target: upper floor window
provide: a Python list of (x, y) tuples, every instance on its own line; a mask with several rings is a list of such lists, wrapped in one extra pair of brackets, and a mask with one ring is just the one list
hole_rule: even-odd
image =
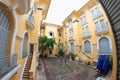
[(85, 36), (90, 35), (90, 32), (88, 26), (84, 27), (86, 28), (82, 28), (82, 35)]
[(105, 20), (100, 20), (98, 24), (98, 22), (95, 23), (96, 28), (96, 32), (101, 32), (99, 31), (107, 30), (107, 27), (104, 21)]
[(93, 9), (91, 12), (93, 20), (94, 19), (96, 18), (96, 15)]
[(96, 10), (97, 16), (101, 16), (101, 13), (99, 9), (98, 8), (94, 9)]
[(80, 19), (80, 23), (82, 26), (86, 24), (87, 23), (87, 19), (86, 16), (82, 16)]
[(87, 21), (86, 16), (84, 16), (83, 19), (84, 19), (84, 23), (88, 22)]
[(102, 30), (106, 30), (107, 27), (106, 26), (104, 21), (102, 20), (100, 21)]
[(100, 32), (100, 27), (97, 21), (95, 24), (96, 28), (96, 32)]
[(102, 15), (98, 7), (96, 8), (91, 11), (92, 17), (94, 19), (95, 19), (101, 16)]

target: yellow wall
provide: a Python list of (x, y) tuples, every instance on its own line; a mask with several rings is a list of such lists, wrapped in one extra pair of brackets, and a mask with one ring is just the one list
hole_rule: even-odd
[[(82, 53), (84, 46), (84, 41), (89, 40), (92, 42), (92, 52), (88, 54), (86, 54), (92, 58), (94, 59), (92, 60), (97, 60), (98, 58), (98, 46), (97, 42), (98, 44), (98, 39), (105, 36), (105, 37), (109, 37), (111, 41), (112, 45), (112, 54), (115, 54), (115, 47), (114, 43), (113, 36), (111, 29), (111, 27), (108, 20), (106, 15), (100, 4), (97, 2), (92, 0), (90, 1), (79, 10), (77, 11), (73, 11), (63, 22), (63, 27), (62, 25), (60, 29), (58, 30), (61, 32), (62, 32), (61, 29), (62, 28), (63, 31), (64, 29), (67, 33), (65, 34), (64, 32), (64, 37), (66, 37), (67, 41), (67, 47), (66, 45), (67, 51), (66, 53), (69, 53), (70, 49), (70, 44), (73, 42), (75, 46), (75, 54), (79, 54), (78, 55), (80, 58), (81, 59), (85, 57)], [(98, 35), (96, 35), (95, 30), (96, 30), (95, 23), (96, 22), (98, 21), (100, 25), (100, 20), (101, 20), (103, 19), (106, 24), (107, 22), (107, 28), (108, 26), (109, 30), (106, 34)], [(92, 18), (91, 11), (95, 9), (97, 6), (102, 14), (102, 16), (94, 20)], [(90, 32), (90, 34), (91, 34), (89, 38), (83, 38), (82, 33), (82, 28), (85, 28), (87, 25)], [(79, 22), (72, 23), (73, 31), (74, 36), (73, 37), (74, 40), (69, 41), (71, 40), (69, 40), (70, 34), (70, 29), (69, 31), (71, 24), (71, 22), (75, 21), (73, 20), (78, 20)], [(87, 24), (83, 25), (81, 25), (80, 20), (81, 16), (83, 19), (83, 16), (86, 16), (87, 22)], [(82, 50), (80, 50), (80, 46), (82, 46)], [(68, 26), (70, 27), (66, 28), (64, 27)], [(64, 44), (65, 46), (65, 42), (63, 42)], [(88, 59), (86, 58), (86, 60), (90, 60)], [(61, 37), (62, 39), (62, 36)]]
[(21, 52), (21, 48), (22, 40), (20, 37), (16, 37), (15, 47), (14, 51), (15, 49), (15, 53), (17, 54), (18, 61), (21, 57), (21, 53), (20, 55)]

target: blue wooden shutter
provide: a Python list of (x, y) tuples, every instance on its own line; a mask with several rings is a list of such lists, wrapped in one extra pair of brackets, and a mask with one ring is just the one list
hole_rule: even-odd
[(85, 41), (84, 46), (84, 51), (87, 53), (91, 53), (91, 45), (90, 41)]
[(110, 54), (111, 52), (109, 41), (108, 39), (104, 37), (105, 38), (101, 38), (99, 41), (99, 53), (102, 54)]

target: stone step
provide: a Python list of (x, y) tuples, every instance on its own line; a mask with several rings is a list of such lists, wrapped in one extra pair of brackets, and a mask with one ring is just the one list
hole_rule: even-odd
[(29, 78), (24, 78), (21, 80), (29, 80)]
[(29, 72), (25, 72), (24, 71), (23, 76), (29, 76)]
[(24, 76), (24, 74), (22, 78), (25, 78), (29, 79), (29, 76)]

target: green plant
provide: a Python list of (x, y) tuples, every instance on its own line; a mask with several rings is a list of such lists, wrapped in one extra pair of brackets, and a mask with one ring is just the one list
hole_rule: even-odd
[(70, 54), (66, 54), (66, 56), (69, 60), (70, 57)]
[(39, 50), (43, 55), (45, 51), (48, 50), (52, 50), (54, 48), (54, 44), (56, 44), (55, 39), (53, 38), (49, 38), (46, 36), (41, 36), (39, 39), (39, 47), (38, 45)]
[(62, 55), (62, 49), (61, 50), (60, 48), (58, 52), (60, 58)]
[(71, 53), (71, 59), (74, 60), (75, 60), (76, 55), (73, 53)]

